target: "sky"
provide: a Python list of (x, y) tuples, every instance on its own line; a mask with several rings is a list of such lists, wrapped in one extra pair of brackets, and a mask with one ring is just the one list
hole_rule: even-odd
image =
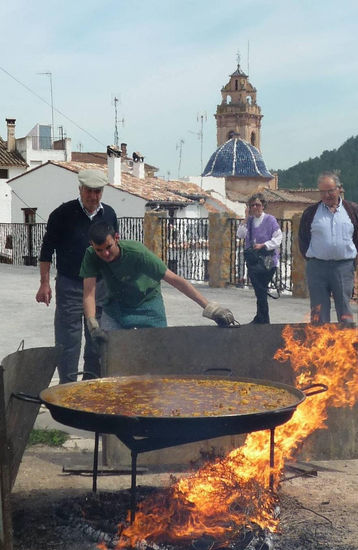
[[(127, 143), (129, 153), (139, 151), (148, 163), (159, 167), (158, 175), (174, 179), (179, 176), (198, 175), (216, 148), (216, 127), (214, 114), (221, 99), (220, 91), (236, 68), (239, 53), (241, 67), (257, 90), (257, 101), (262, 110), (261, 151), (269, 169), (283, 169), (338, 147), (348, 138), (358, 133), (358, 2), (352, 0), (228, 0), (224, 2), (205, 0), (65, 0), (59, 3), (52, 0), (16, 0), (16, 2), (1, 2), (0, 65), (0, 136), (6, 139), (6, 118), (16, 118), (16, 137), (24, 137), (36, 123), (52, 124), (51, 81), (53, 97), (55, 136), (62, 125), (74, 151), (104, 151), (106, 146), (114, 143), (115, 119), (114, 97), (118, 98), (118, 141)], [(202, 124), (203, 142), (199, 139)]]

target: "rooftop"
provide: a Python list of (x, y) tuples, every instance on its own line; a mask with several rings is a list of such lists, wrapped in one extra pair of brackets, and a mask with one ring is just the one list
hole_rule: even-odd
[(24, 167), (28, 166), (22, 156), (15, 149), (12, 153), (7, 150), (7, 142), (0, 137), (0, 166), (19, 166)]
[[(193, 183), (180, 181), (167, 181), (163, 179), (155, 177), (146, 177), (143, 179), (138, 178), (129, 173), (121, 172), (121, 186), (117, 187), (110, 184), (112, 188), (127, 192), (133, 195), (152, 203), (170, 203), (178, 206), (182, 205), (183, 207), (193, 204), (199, 204), (211, 212), (227, 212), (232, 214), (234, 213), (220, 201), (212, 197), (208, 192), (204, 191), (197, 185)], [(107, 173), (107, 166), (103, 164), (90, 163), (86, 162), (77, 162), (50, 161), (11, 179), (15, 180), (46, 165), (51, 165), (58, 166), (76, 173), (85, 169), (90, 169), (101, 170)], [(206, 201), (210, 200), (210, 204)]]

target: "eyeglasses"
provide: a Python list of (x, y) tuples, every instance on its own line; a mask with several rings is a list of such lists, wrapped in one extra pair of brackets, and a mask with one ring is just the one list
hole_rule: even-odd
[(263, 206), (262, 203), (253, 203), (249, 205), (250, 209), (252, 207), (258, 207)]
[(326, 195), (326, 194), (330, 195), (334, 195), (339, 188), (337, 187), (332, 189), (326, 190), (319, 190), (320, 194), (322, 195)]

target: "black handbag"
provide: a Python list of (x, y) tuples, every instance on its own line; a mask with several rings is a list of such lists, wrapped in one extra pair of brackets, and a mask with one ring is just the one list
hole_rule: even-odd
[(263, 273), (270, 270), (275, 267), (275, 263), (273, 257), (274, 251), (269, 251), (264, 247), (260, 249), (255, 249), (251, 246), (244, 250), (244, 258), (248, 268), (251, 271), (258, 273)]

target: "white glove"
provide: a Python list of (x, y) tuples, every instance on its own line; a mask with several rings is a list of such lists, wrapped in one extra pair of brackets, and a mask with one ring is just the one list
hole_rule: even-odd
[(214, 320), (219, 326), (223, 327), (227, 327), (236, 322), (232, 313), (229, 309), (225, 308), (214, 302), (209, 302), (203, 311), (203, 316), (210, 319)]

